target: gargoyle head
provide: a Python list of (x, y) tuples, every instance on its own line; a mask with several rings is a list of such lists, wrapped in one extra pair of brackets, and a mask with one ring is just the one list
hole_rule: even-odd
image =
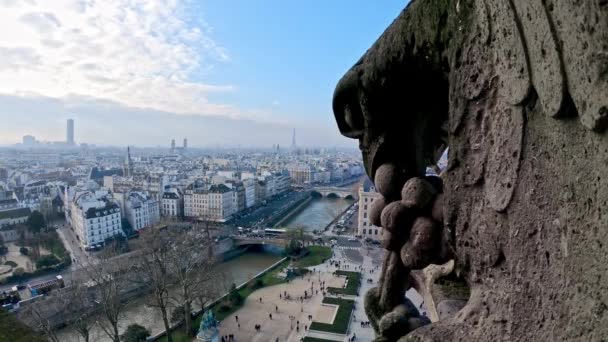
[(418, 15), (413, 9), (408, 9), (389, 27), (383, 35), (351, 69), (344, 76), (337, 85), (333, 100), (333, 109), (340, 132), (345, 136), (359, 140), (365, 167), (370, 178), (374, 179), (376, 169), (384, 163), (389, 161), (398, 165), (407, 178), (424, 174), (425, 167), (433, 162), (439, 149), (447, 144), (448, 92), (448, 80), (449, 66), (446, 46), (447, 42), (442, 42), (443, 29), (428, 35), (420, 35), (418, 31), (422, 29)]
[[(383, 197), (371, 209), (369, 221), (384, 228), (383, 245), (388, 251), (378, 287), (368, 291), (365, 308), (380, 341), (392, 341), (420, 326), (402, 301), (404, 288), (412, 285), (408, 273), (452, 256), (472, 291), (467, 305), (451, 323), (442, 321), (425, 331), (444, 340), (467, 340), (474, 329), (476, 340), (493, 341), (509, 336), (514, 340), (564, 340), (565, 334), (555, 334), (559, 326), (574, 326), (567, 317), (531, 330), (522, 317), (585, 310), (575, 301), (551, 301), (566, 291), (575, 299), (575, 288), (569, 283), (556, 286), (562, 279), (583, 279), (584, 272), (605, 276), (594, 269), (577, 265), (590, 265), (601, 253), (572, 256), (573, 244), (585, 252), (605, 215), (595, 220), (591, 209), (601, 212), (608, 197), (576, 201), (571, 188), (585, 194), (600, 189), (605, 179), (606, 163), (605, 132), (608, 127), (608, 6), (604, 0), (572, 1), (538, 0), (413, 0), (377, 41), (337, 84), (332, 106), (340, 133), (359, 140), (366, 171)], [(450, 145), (449, 162), (442, 194), (436, 195), (423, 178), (425, 167), (435, 162), (441, 150)], [(578, 227), (592, 226), (596, 229), (577, 230), (587, 238), (569, 239), (565, 221), (572, 222)], [(580, 177), (577, 164), (590, 165), (600, 170), (595, 177)], [(449, 326), (450, 338), (438, 332), (452, 323), (470, 324), (467, 329)], [(578, 315), (579, 322), (595, 319), (590, 315)], [(595, 329), (589, 335), (600, 336), (608, 331)], [(530, 304), (530, 299), (542, 295), (544, 299)], [(546, 227), (550, 223), (563, 231), (557, 232)], [(582, 125), (572, 124), (576, 116)], [(526, 269), (528, 279), (519, 276)]]

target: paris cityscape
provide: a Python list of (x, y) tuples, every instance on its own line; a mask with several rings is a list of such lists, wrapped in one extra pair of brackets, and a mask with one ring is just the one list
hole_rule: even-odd
[[(291, 140), (284, 148), (278, 143), (265, 149), (202, 149), (188, 146), (188, 138), (169, 140), (164, 148), (98, 147), (74, 141), (77, 122), (67, 118), (64, 141), (41, 143), (34, 136), (25, 135), (20, 143), (0, 149), (0, 231), (3, 263), (0, 277), (3, 308), (55, 341), (110, 341), (124, 336), (128, 327), (139, 326), (155, 341), (168, 339), (167, 328), (172, 331), (172, 340), (186, 340), (184, 305), (191, 314), (190, 329), (196, 338), (205, 311), (213, 312), (220, 323), (219, 333), (237, 340), (269, 340), (294, 341), (306, 338), (357, 336), (372, 339), (372, 329), (367, 325), (353, 323), (366, 321), (360, 292), (376, 284), (383, 253), (380, 245), (383, 229), (371, 223), (369, 213), (372, 203), (379, 195), (367, 177), (358, 151), (346, 148), (300, 148), (297, 143), (297, 129), (291, 129)], [(171, 275), (171, 259), (167, 256), (160, 268), (146, 259), (159, 253), (153, 247), (162, 242), (209, 259), (189, 260), (197, 265), (193, 274)], [(335, 300), (344, 301), (353, 312), (337, 327), (329, 325), (333, 311), (321, 305)], [(109, 266), (116, 277), (112, 282), (113, 290), (106, 293), (109, 280), (103, 277)], [(162, 282), (153, 274), (142, 269), (148, 267), (167, 274)], [(189, 295), (179, 291), (184, 282), (192, 288)], [(413, 291), (410, 295), (421, 306), (420, 297)], [(261, 313), (271, 318), (257, 320)]]
[(255, 1), (189, 0), (0, 0), (0, 342), (350, 342), (473, 341), (608, 342), (608, 49), (608, 1), (364, 0)]

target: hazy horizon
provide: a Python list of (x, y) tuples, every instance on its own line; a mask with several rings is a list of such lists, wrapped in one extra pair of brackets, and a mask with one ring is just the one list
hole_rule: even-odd
[(77, 0), (59, 0), (47, 2), (0, 0), (0, 13), (4, 29), (0, 36), (0, 145), (8, 146), (21, 142), (23, 135), (32, 135), (41, 141), (65, 141), (67, 118), (75, 119), (75, 142), (112, 146), (168, 146), (174, 137), (178, 146), (186, 136), (190, 146), (224, 145), (262, 147), (275, 145), (290, 146), (293, 127), (297, 129), (297, 143), (301, 146), (356, 147), (356, 142), (339, 135), (331, 109), (333, 88), (341, 76), (367, 49), (405, 6), (405, 1), (390, 0), (380, 5), (363, 1), (308, 2), (306, 6), (275, 0), (267, 0), (260, 3), (246, 2), (233, 6), (220, 1), (172, 0), (86, 2)]

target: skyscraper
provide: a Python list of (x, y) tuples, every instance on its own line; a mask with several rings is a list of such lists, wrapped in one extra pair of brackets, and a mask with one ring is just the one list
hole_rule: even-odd
[(297, 129), (293, 128), (292, 145), (292, 149), (296, 149), (296, 130)]
[(133, 175), (133, 165), (130, 153), (130, 147), (127, 147), (127, 153), (124, 164), (123, 169), (123, 176), (128, 177), (134, 176)]
[(183, 143), (183, 149), (187, 149), (188, 143), (188, 142), (187, 138), (184, 138)]
[(67, 122), (67, 126), (66, 143), (69, 145), (73, 145), (75, 144), (74, 139), (74, 120), (72, 119), (68, 119)]
[(171, 142), (171, 152), (174, 152), (175, 150), (175, 139), (172, 139)]

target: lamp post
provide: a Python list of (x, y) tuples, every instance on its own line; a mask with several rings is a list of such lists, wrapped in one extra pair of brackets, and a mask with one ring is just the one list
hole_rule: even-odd
[(292, 331), (293, 329), (293, 320), (295, 320), (295, 316), (290, 315), (289, 317), (290, 321), (290, 327)]

